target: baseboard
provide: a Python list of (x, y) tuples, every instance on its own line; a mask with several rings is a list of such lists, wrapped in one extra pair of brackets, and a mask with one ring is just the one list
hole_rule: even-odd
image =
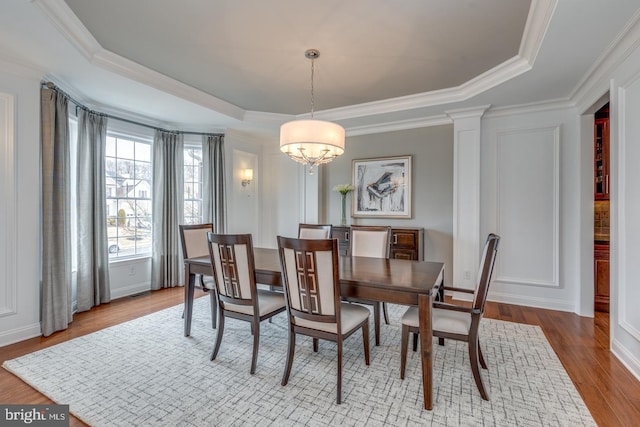
[(140, 283), (131, 285), (124, 287), (118, 288), (114, 290), (112, 288), (111, 295), (112, 300), (145, 292), (150, 290), (151, 286), (150, 282), (144, 282)]
[(41, 336), (41, 327), (40, 323), (30, 325), (10, 330), (0, 333), (0, 347), (2, 347), (22, 341), (28, 339), (36, 337)]
[[(574, 304), (556, 300), (550, 299), (526, 296), (494, 292), (490, 291), (487, 300), (494, 302), (525, 306), (539, 308), (576, 313), (576, 309)], [(453, 292), (453, 298), (457, 300), (466, 301), (472, 301), (474, 295), (458, 292)]]
[(630, 352), (624, 347), (618, 341), (614, 339), (611, 344), (611, 351), (630, 372), (640, 381), (640, 359)]

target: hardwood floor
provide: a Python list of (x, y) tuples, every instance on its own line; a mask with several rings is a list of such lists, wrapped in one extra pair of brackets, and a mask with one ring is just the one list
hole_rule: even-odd
[[(597, 313), (594, 319), (580, 317), (569, 313), (487, 302), (485, 317), (540, 326), (557, 354), (599, 426), (627, 426), (638, 425), (640, 418), (640, 383), (609, 351), (609, 314)], [(0, 363), (13, 358), (50, 346), (181, 303), (184, 295), (182, 288), (171, 288), (139, 296), (123, 298), (75, 316), (69, 328), (46, 338), (35, 338), (0, 348)], [(3, 369), (0, 369), (0, 403), (26, 403), (41, 404), (52, 403), (49, 399)], [(70, 426), (82, 426), (82, 422), (72, 417)]]

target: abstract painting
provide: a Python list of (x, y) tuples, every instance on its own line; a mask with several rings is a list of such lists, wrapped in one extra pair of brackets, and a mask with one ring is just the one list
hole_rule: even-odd
[(411, 156), (399, 156), (395, 157), (364, 159), (353, 160), (353, 184), (355, 188), (352, 200), (352, 217), (361, 217), (411, 218)]

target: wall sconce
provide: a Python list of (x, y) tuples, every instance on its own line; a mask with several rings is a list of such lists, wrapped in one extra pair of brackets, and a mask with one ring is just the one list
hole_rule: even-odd
[(245, 187), (250, 184), (253, 178), (253, 170), (251, 169), (243, 169), (242, 174), (242, 186)]

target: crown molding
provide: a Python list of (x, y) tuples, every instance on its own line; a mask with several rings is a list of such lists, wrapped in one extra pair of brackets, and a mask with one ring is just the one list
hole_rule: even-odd
[(64, 37), (92, 64), (121, 76), (193, 103), (213, 110), (221, 114), (237, 120), (243, 120), (245, 110), (232, 104), (148, 68), (105, 49), (99, 43), (86, 28), (63, 0), (34, 0)]
[(93, 56), (103, 48), (77, 17), (63, 0), (32, 0), (45, 14), (59, 31), (88, 61), (92, 60)]
[(185, 84), (165, 75), (143, 66), (109, 51), (105, 49), (101, 49), (101, 51), (95, 54), (91, 62), (95, 65), (112, 72), (158, 90), (178, 97), (182, 99), (213, 110), (220, 114), (224, 115), (237, 120), (241, 120), (244, 118), (245, 110), (202, 91)]
[(532, 0), (519, 51), (519, 56), (526, 58), (531, 66), (534, 64), (553, 15), (557, 6), (558, 0)]
[(561, 110), (575, 107), (575, 104), (568, 98), (559, 99), (525, 104), (514, 105), (506, 107), (498, 107), (492, 108), (484, 114), (484, 118), (494, 118), (526, 114), (532, 114), (536, 113)]
[(369, 125), (350, 127), (346, 129), (346, 136), (356, 136), (381, 133), (405, 130), (428, 127), (451, 124), (452, 120), (444, 114), (438, 115), (416, 119), (409, 119)]
[[(459, 86), (435, 91), (316, 112), (315, 117), (319, 119), (334, 121), (440, 105), (466, 100), (530, 70), (541, 45), (558, 0), (533, 0), (531, 5), (519, 51), (519, 54)], [(97, 66), (156, 89), (213, 110), (219, 113), (238, 120), (247, 120), (251, 118), (261, 118), (271, 122), (274, 117), (262, 115), (269, 113), (248, 112), (241, 108), (113, 53), (103, 48), (75, 15), (63, 0), (34, 0), (59, 30), (88, 61)], [(303, 114), (296, 118), (308, 118), (309, 114)]]
[(481, 118), (490, 107), (490, 104), (474, 107), (458, 109), (454, 109), (445, 111), (445, 114), (453, 120), (459, 120), (473, 118)]
[(601, 97), (603, 93), (609, 91), (609, 76), (613, 75), (614, 70), (620, 66), (631, 54), (632, 52), (640, 47), (640, 10), (638, 10), (605, 51), (593, 64), (582, 79), (578, 83), (570, 95), (570, 97), (578, 107), (580, 111), (584, 111), (590, 107), (595, 101)]
[(0, 51), (0, 69), (5, 72), (21, 77), (26, 77), (36, 79), (42, 79), (46, 74), (46, 70), (23, 58), (19, 58), (8, 52), (4, 51)]

